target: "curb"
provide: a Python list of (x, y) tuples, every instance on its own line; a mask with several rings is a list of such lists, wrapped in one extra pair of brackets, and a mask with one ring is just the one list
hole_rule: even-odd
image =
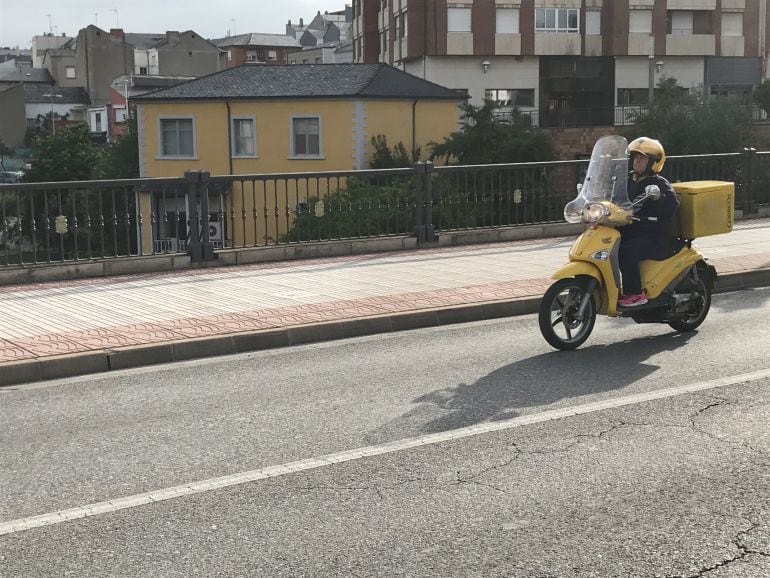
[[(202, 358), (228, 355), (363, 336), (531, 314), (537, 312), (541, 296), (514, 299), (430, 309), (273, 329), (104, 350), (6, 363), (1, 365), (0, 387), (32, 382), (65, 378)], [(719, 293), (770, 285), (770, 268), (720, 275), (714, 292)]]

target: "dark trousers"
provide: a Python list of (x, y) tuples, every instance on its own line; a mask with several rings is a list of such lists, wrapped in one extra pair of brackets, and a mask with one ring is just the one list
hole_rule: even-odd
[(663, 260), (674, 254), (671, 248), (661, 245), (643, 237), (625, 239), (621, 237), (619, 255), (619, 262), (622, 278), (623, 294), (637, 294), (642, 292), (640, 268), (639, 262), (646, 259)]

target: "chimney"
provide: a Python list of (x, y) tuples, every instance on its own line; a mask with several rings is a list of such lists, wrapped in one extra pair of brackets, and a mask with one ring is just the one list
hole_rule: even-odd
[(299, 22), (299, 26), (302, 27), (304, 26), (303, 18), (300, 18)]
[(166, 31), (166, 39), (169, 43), (173, 40), (178, 40), (179, 36), (179, 32), (177, 31)]
[(125, 36), (124, 32), (122, 28), (111, 28), (110, 31), (110, 35), (114, 37), (119, 38), (122, 40), (125, 40)]

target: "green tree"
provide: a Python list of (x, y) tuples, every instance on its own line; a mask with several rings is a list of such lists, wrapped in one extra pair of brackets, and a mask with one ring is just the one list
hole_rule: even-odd
[(139, 177), (139, 150), (137, 129), (135, 120), (132, 116), (127, 123), (127, 132), (104, 150), (99, 162), (94, 171), (94, 177), (98, 179), (130, 179)]
[(32, 168), (26, 171), (23, 180), (27, 182), (51, 182), (89, 180), (92, 176), (93, 170), (101, 155), (101, 150), (92, 143), (89, 134), (88, 128), (84, 123), (59, 128), (55, 134), (40, 136), (36, 139), (35, 145), (39, 150), (38, 157), (32, 164)]
[(655, 98), (647, 113), (638, 119), (629, 136), (633, 138), (643, 135), (660, 140), (664, 145), (668, 154), (679, 155), (736, 152), (752, 143), (754, 139), (751, 115), (751, 111), (748, 107), (724, 99), (706, 98), (699, 89), (689, 93), (677, 84), (676, 79), (668, 77), (659, 82)]
[(387, 137), (384, 135), (377, 135), (371, 139), (373, 150), (372, 160), (370, 163), (370, 168), (375, 169), (382, 169), (408, 167), (415, 163), (420, 159), (421, 151), (418, 146), (413, 154), (409, 154), (404, 145), (400, 140), (392, 149), (388, 146)]
[(462, 165), (509, 163), (554, 160), (554, 152), (549, 139), (544, 132), (532, 128), (529, 118), (514, 109), (510, 119), (500, 120), (494, 114), (494, 103), (486, 100), (483, 106), (479, 107), (468, 104), (464, 105), (462, 111), (462, 125), (460, 130), (453, 133), (441, 143), (432, 143), (431, 159), (444, 158), (448, 164), (453, 162)]

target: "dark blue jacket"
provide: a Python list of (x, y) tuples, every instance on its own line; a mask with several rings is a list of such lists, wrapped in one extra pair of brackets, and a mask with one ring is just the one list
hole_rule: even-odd
[[(634, 216), (641, 219), (619, 228), (622, 238), (626, 239), (643, 237), (660, 247), (671, 247), (673, 239), (672, 220), (678, 209), (680, 203), (678, 194), (674, 191), (671, 185), (664, 177), (653, 174), (638, 178), (633, 172), (629, 175), (628, 186), (628, 198), (632, 201), (639, 195), (643, 193), (646, 187), (653, 184), (659, 187), (662, 196), (657, 200), (647, 199), (641, 206), (636, 209)], [(656, 217), (658, 220), (649, 220), (648, 217)]]

